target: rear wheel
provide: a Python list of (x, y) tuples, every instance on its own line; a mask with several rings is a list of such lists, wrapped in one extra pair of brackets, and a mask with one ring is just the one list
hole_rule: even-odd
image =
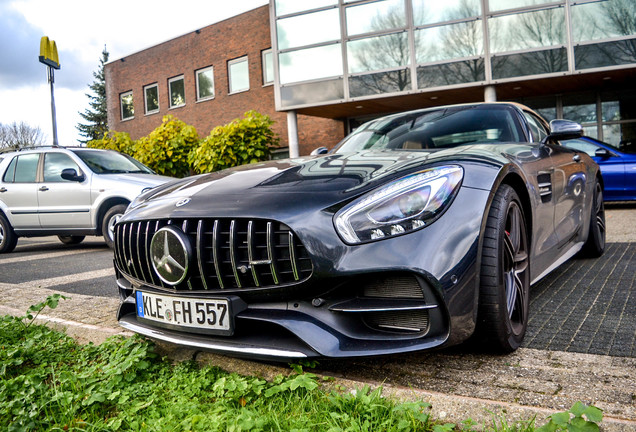
[(597, 182), (595, 185), (594, 191), (588, 236), (588, 238), (581, 251), (581, 256), (592, 258), (600, 257), (603, 253), (605, 248), (605, 236), (606, 232), (605, 217), (603, 197), (603, 193), (601, 185)]
[(114, 228), (119, 219), (122, 217), (127, 207), (127, 206), (123, 204), (119, 204), (112, 207), (106, 212), (102, 221), (102, 233), (105, 240), (107, 244), (110, 248), (114, 248)]
[(9, 222), (3, 214), (0, 214), (0, 253), (8, 253), (12, 251), (16, 247), (17, 243), (17, 236), (13, 230)]
[(478, 330), (483, 339), (487, 340), (493, 349), (502, 352), (511, 352), (517, 349), (523, 341), (527, 327), (529, 315), (529, 248), (527, 230), (523, 209), (519, 197), (513, 188), (507, 185), (502, 185), (496, 194), (488, 216), (482, 252), (481, 276), (478, 317)]
[(85, 238), (85, 236), (62, 235), (61, 235), (59, 235), (58, 238), (61, 242), (68, 245), (72, 245), (81, 243)]

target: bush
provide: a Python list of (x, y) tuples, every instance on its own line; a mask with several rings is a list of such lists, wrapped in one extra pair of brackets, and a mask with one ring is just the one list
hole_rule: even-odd
[(148, 136), (140, 138), (134, 146), (134, 158), (148, 166), (159, 174), (176, 177), (184, 177), (190, 174), (190, 167), (188, 161), (188, 154), (199, 144), (199, 138), (196, 129), (192, 126), (167, 114), (163, 119), (162, 124), (151, 132)]
[(92, 140), (87, 143), (87, 147), (92, 148), (113, 150), (133, 156), (134, 154), (134, 148), (135, 142), (130, 137), (128, 133), (124, 132), (107, 131), (104, 135), (102, 139)]
[(254, 163), (269, 159), (270, 147), (279, 145), (279, 137), (270, 129), (274, 122), (269, 116), (261, 114), (255, 111), (249, 111), (244, 114), (244, 119), (236, 119), (225, 125), (214, 128), (206, 138), (200, 142), (200, 146), (193, 150), (189, 156), (190, 165), (196, 173), (205, 173), (250, 163)]

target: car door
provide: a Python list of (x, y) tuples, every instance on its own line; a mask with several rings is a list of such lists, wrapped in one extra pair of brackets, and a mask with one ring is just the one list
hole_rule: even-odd
[[(563, 147), (560, 142), (546, 142), (545, 146), (550, 156), (551, 167), (543, 171), (539, 184), (543, 184), (545, 188), (549, 188), (550, 200), (553, 206), (553, 224), (559, 248), (574, 240), (583, 226), (585, 203), (585, 187), (586, 181), (585, 166), (581, 161), (581, 152)], [(536, 142), (541, 142), (547, 139), (549, 132), (546, 124), (533, 113), (524, 111), (526, 119), (533, 135), (532, 139)]]
[(557, 143), (546, 144), (551, 148), (551, 159), (554, 167), (553, 182), (553, 193), (555, 209), (554, 223), (560, 246), (570, 243), (580, 236), (580, 232), (584, 225), (585, 209), (586, 185), (588, 181), (585, 171), (585, 165), (582, 161), (582, 152), (566, 148)]
[(14, 229), (35, 229), (39, 228), (37, 187), (37, 172), (40, 154), (38, 153), (29, 153), (15, 156), (4, 173), (0, 185), (0, 199), (4, 204), (9, 212), (8, 216)]
[(91, 228), (91, 213), (90, 178), (85, 175), (83, 181), (76, 181), (66, 180), (61, 177), (62, 170), (72, 168), (79, 174), (83, 174), (78, 165), (70, 156), (64, 153), (51, 151), (44, 154), (42, 180), (38, 186), (39, 218), (42, 229), (71, 228)]

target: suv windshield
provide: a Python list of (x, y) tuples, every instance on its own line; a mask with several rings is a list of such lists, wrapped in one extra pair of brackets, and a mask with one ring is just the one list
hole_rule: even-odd
[(465, 106), (413, 112), (401, 115), (385, 117), (365, 123), (349, 136), (335, 149), (335, 153), (341, 153), (364, 150), (399, 149), (407, 150), (438, 149), (453, 147), (466, 144), (508, 142), (521, 142), (524, 136), (511, 110), (501, 106)]
[(101, 151), (79, 150), (74, 152), (92, 171), (98, 174), (140, 173), (149, 174), (155, 174), (152, 170), (129, 156), (119, 153), (111, 151)]

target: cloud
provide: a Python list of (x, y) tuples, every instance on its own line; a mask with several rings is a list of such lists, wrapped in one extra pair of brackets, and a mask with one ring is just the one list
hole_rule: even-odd
[[(13, 9), (9, 3), (0, 2), (0, 60), (0, 86), (5, 89), (10, 88), (19, 88), (39, 85), (47, 82), (46, 73), (46, 66), (38, 61), (40, 38), (45, 35), (42, 30), (29, 23), (23, 14)], [(56, 86), (78, 90), (87, 90), (87, 86), (92, 80), (92, 70), (97, 70), (99, 59), (99, 52), (95, 56), (95, 63), (91, 65), (81, 59), (79, 53), (72, 51), (65, 51), (58, 46), (58, 51), (62, 67), (59, 71), (55, 71)]]
[(40, 31), (27, 22), (21, 14), (11, 9), (9, 4), (0, 3), (0, 49), (0, 85), (5, 88), (9, 87), (33, 85), (38, 83), (45, 79), (45, 67), (38, 62)]

